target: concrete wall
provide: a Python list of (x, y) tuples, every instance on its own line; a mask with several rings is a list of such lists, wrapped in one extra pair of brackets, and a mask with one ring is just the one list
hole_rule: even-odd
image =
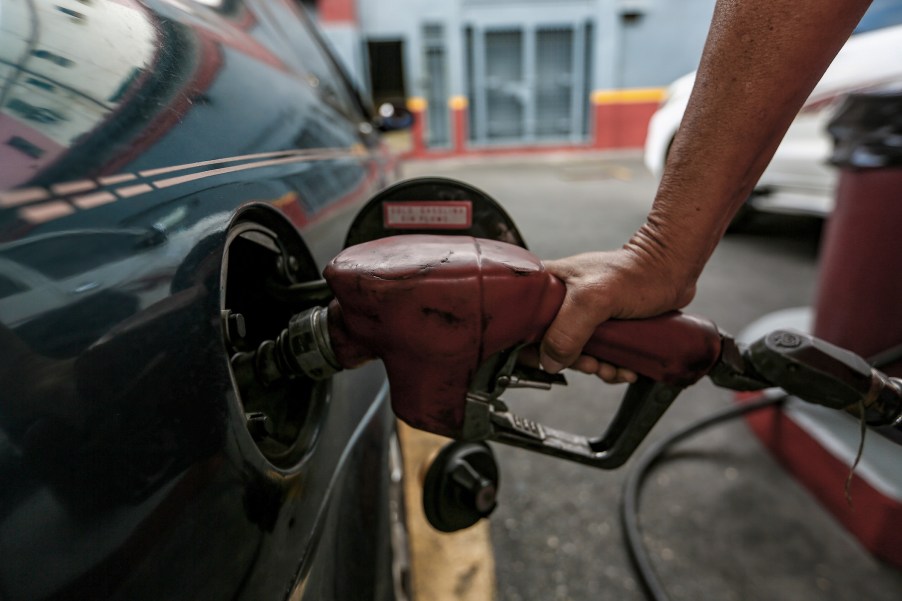
[[(421, 95), (423, 75), (421, 33), (423, 24), (436, 23), (445, 26), (447, 55), (449, 59), (449, 87), (453, 95), (465, 93), (463, 31), (466, 26), (480, 27), (558, 25), (593, 22), (594, 31), (592, 80), (588, 89), (608, 89), (664, 86), (695, 67), (701, 52), (715, 0), (447, 0), (441, 3), (430, 0), (357, 0), (356, 9), (358, 39), (354, 40), (337, 24), (324, 24), (327, 35), (352, 72), (362, 81), (366, 80), (361, 49), (366, 40), (404, 39), (408, 91), (412, 95)], [(632, 19), (624, 19), (624, 13), (641, 15)]]
[(617, 88), (652, 87), (665, 85), (696, 68), (702, 51), (714, 6), (716, 0), (658, 0), (645, 3), (644, 15), (634, 24), (624, 23), (622, 27), (622, 42), (621, 51), (623, 58), (622, 69)]
[[(571, 144), (600, 148), (641, 146), (648, 120), (660, 98), (660, 89), (697, 66), (716, 0), (444, 0), (319, 0), (320, 25), (355, 79), (366, 89), (368, 82), (366, 47), (368, 41), (402, 40), (406, 96), (415, 99), (416, 112), (428, 106), (435, 110), (436, 97), (426, 104), (419, 98), (428, 97), (423, 38), (424, 25), (443, 26), (448, 101), (454, 152), (474, 150), (467, 140), (467, 131), (483, 131), (469, 128), (473, 118), (485, 113), (467, 107), (467, 58), (465, 30), (474, 30), (474, 40), (483, 40), (482, 31), (510, 28), (528, 32), (551, 27), (571, 27), (575, 33), (585, 31), (585, 23), (592, 23), (591, 62), (584, 84), (574, 87), (587, 97), (588, 132), (572, 131)], [(419, 133), (427, 137), (420, 139), (416, 148), (429, 146), (429, 134)], [(533, 56), (527, 47), (524, 57)], [(525, 36), (527, 45), (534, 36)]]

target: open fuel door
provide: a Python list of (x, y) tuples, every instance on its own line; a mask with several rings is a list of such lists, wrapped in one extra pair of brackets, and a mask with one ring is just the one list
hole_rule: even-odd
[(345, 248), (369, 241), (404, 234), (427, 234), (460, 235), (501, 241), (526, 248), (525, 241), (511, 218), (498, 202), (480, 190), (468, 184), (447, 178), (435, 177), (425, 177), (406, 180), (389, 187), (374, 196), (359, 212), (349, 229), (345, 243)]

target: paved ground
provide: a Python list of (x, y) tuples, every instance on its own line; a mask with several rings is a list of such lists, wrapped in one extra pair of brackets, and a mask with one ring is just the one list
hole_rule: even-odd
[[(805, 600), (896, 601), (902, 597), (902, 574), (872, 559), (770, 458), (741, 422), (688, 441), (675, 459), (658, 468), (645, 489), (641, 511), (643, 527), (659, 573), (674, 600), (715, 599), (761, 601)], [(641, 600), (623, 549), (617, 515), (621, 484), (630, 466), (614, 472), (603, 472), (495, 445), (503, 469), (500, 505), (489, 525), (495, 549), (497, 600)], [(414, 163), (407, 165), (405, 175), (443, 175), (468, 181), (498, 198), (515, 218), (532, 250), (546, 259), (588, 250), (618, 247), (641, 222), (650, 204), (655, 184), (634, 155), (570, 157)], [(700, 282), (697, 297), (689, 309), (713, 319), (726, 331), (737, 332), (746, 324), (771, 310), (808, 304), (816, 277), (817, 228), (806, 222), (763, 223), (761, 234), (730, 236), (722, 242)], [(624, 390), (579, 375), (570, 377), (570, 387), (553, 392), (507, 398), (517, 412), (553, 425), (587, 434), (599, 434)], [(727, 394), (704, 382), (685, 392), (654, 432), (653, 439), (728, 404)]]
[(416, 499), (407, 503), (407, 522), (410, 545), (411, 586), (414, 593), (412, 601), (484, 601), (490, 599), (495, 588), (495, 572), (489, 522), (483, 519), (472, 527), (448, 534), (432, 529), (427, 520), (420, 500), (422, 496), (422, 479), (435, 457), (447, 443), (449, 439), (411, 428), (399, 420), (398, 426), (405, 467), (405, 495), (408, 500)]

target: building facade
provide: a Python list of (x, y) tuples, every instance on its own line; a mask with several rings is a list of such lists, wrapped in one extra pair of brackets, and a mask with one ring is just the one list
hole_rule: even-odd
[(646, 124), (668, 83), (697, 66), (715, 0), (445, 0), (320, 0), (316, 5), (317, 18), (336, 51), (354, 78), (379, 102), (405, 100), (418, 117), (414, 140), (416, 153), (426, 155), (518, 149), (638, 147), (643, 142)]

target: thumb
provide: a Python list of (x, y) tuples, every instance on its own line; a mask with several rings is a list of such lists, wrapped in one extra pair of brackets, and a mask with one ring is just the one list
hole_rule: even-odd
[(605, 313), (599, 314), (597, 307), (587, 307), (585, 303), (581, 303), (574, 299), (574, 295), (569, 289), (556, 317), (547, 330), (540, 345), (540, 363), (545, 370), (551, 373), (556, 373), (573, 364), (579, 357), (583, 348), (599, 324), (605, 321), (610, 316)]

